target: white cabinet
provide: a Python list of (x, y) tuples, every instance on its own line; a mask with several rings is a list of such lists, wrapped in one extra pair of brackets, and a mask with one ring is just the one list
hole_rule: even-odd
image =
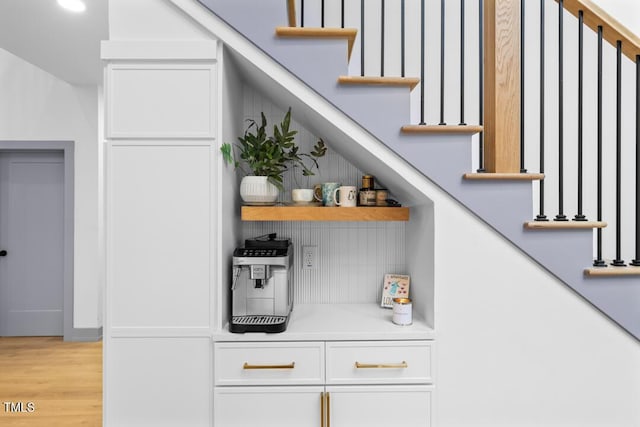
[(214, 157), (218, 132), (217, 41), (191, 42), (118, 41), (103, 43), (103, 59), (107, 60), (105, 93), (106, 133), (105, 168), (106, 278), (104, 332), (104, 426), (212, 426), (212, 352), (213, 284), (216, 271), (214, 238), (216, 195)]
[(214, 413), (216, 427), (241, 426), (318, 426), (371, 427), (395, 425), (431, 427), (431, 405), (433, 389), (431, 373), (433, 342), (424, 341), (337, 341), (315, 342), (248, 342), (214, 343), (215, 371)]

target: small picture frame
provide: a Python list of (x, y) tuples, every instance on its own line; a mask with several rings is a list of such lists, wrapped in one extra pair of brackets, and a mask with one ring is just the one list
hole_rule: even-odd
[(383, 286), (381, 302), (381, 307), (386, 308), (393, 308), (393, 298), (409, 298), (410, 277), (409, 275), (397, 274), (385, 274), (383, 282)]

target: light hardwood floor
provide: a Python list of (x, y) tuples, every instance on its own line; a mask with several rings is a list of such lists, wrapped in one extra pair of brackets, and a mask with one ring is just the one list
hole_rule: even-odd
[(57, 426), (100, 426), (102, 422), (102, 342), (85, 343), (65, 342), (59, 337), (40, 337), (16, 338), (0, 337), (0, 426)]

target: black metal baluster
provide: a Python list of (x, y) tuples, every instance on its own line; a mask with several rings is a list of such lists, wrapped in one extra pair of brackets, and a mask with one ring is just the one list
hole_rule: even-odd
[[(479, 44), (478, 54), (479, 60), (479, 105), (478, 109), (479, 113), (479, 125), (484, 125), (484, 49), (483, 42), (484, 44), (483, 0), (479, 0), (478, 4), (479, 10), (478, 14), (479, 18), (478, 26), (479, 30), (478, 38)], [(484, 165), (484, 135), (481, 131), (478, 136), (479, 140), (479, 166), (477, 170), (480, 173), (485, 172)]]
[(465, 1), (461, 0), (460, 7), (461, 11), (460, 20), (460, 121), (459, 125), (466, 125), (464, 118), (465, 90), (465, 21)]
[(361, 46), (361, 76), (365, 76), (365, 1), (361, 0), (361, 26), (360, 30)]
[(425, 111), (424, 100), (425, 96), (424, 92), (425, 84), (425, 42), (425, 0), (421, 0), (421, 44), (420, 77), (420, 125), (425, 125)]
[(525, 9), (524, 0), (521, 0), (520, 7), (521, 7), (520, 16), (521, 33), (520, 48), (520, 62), (521, 60), (520, 68), (521, 78), (520, 82), (521, 86), (520, 101), (520, 173), (526, 173), (527, 171), (525, 167)]
[(636, 199), (635, 210), (635, 258), (630, 263), (631, 265), (640, 267), (640, 55), (636, 55), (636, 182), (635, 195)]
[[(603, 69), (603, 52), (602, 48), (603, 40), (603, 27), (598, 25), (598, 39), (597, 82), (597, 221), (602, 221), (602, 117), (603, 87), (603, 77), (602, 73)], [(596, 241), (597, 251), (597, 256), (593, 264), (596, 267), (606, 267), (606, 264), (602, 257), (602, 228), (598, 228), (596, 231), (597, 243)]]
[(578, 15), (579, 24), (578, 22), (578, 127), (577, 131), (578, 141), (578, 162), (577, 169), (578, 173), (577, 182), (577, 213), (574, 217), (574, 221), (586, 221), (586, 217), (583, 213), (583, 73), (583, 62), (584, 64), (583, 43), (584, 15), (581, 9)]
[[(540, 152), (539, 157), (540, 155), (540, 173), (544, 173), (545, 161), (545, 138), (544, 134), (545, 128), (545, 98), (544, 94), (545, 78), (545, 21), (545, 9), (544, 5), (546, 0), (541, 0), (540, 3), (540, 89), (539, 87), (540, 93), (540, 142), (539, 146)], [(544, 195), (545, 191), (544, 182), (544, 178), (539, 183), (539, 213), (536, 217), (535, 221), (548, 221), (547, 217), (544, 213)]]
[(405, 0), (401, 0), (401, 77), (405, 77)]
[(341, 28), (345, 28), (345, 1), (343, 0), (341, 0)]
[(621, 136), (621, 123), (622, 109), (621, 105), (622, 91), (622, 42), (618, 39), (616, 43), (617, 64), (616, 87), (616, 258), (611, 264), (618, 267), (626, 265), (621, 256), (621, 184), (622, 155)]
[(381, 68), (380, 75), (384, 77), (384, 71), (385, 49), (385, 0), (381, 0)]
[(321, 0), (321, 27), (324, 28), (325, 26), (325, 0)]
[(304, 27), (304, 10), (305, 0), (301, 0), (301, 4), (300, 19), (300, 26), (303, 27)]
[(558, 157), (559, 169), (558, 192), (558, 213), (554, 219), (556, 221), (567, 221), (567, 217), (563, 214), (564, 198), (564, 111), (564, 96), (563, 89), (564, 85), (563, 78), (563, 67), (564, 63), (563, 52), (563, 12), (564, 14), (563, 0), (558, 0), (559, 13), (558, 18), (558, 30), (559, 34), (558, 55), (558, 83), (559, 87), (558, 108), (559, 131), (558, 138)]
[(445, 0), (441, 0), (441, 51), (440, 55), (441, 59), (440, 70), (440, 121), (439, 125), (446, 125), (444, 118), (444, 113), (445, 75), (445, 9)]

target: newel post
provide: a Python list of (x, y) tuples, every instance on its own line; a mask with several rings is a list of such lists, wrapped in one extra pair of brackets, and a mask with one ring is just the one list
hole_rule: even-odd
[(520, 75), (521, 71), (520, 56), (520, 0), (484, 0), (484, 7), (484, 116), (485, 166), (486, 172), (502, 172), (515, 173), (520, 171)]

